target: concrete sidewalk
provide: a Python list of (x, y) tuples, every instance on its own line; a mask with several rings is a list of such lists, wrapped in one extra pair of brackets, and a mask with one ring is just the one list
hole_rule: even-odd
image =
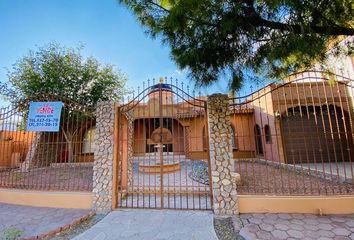
[(122, 240), (126, 239), (133, 240), (163, 240), (161, 239), (170, 240), (216, 240), (218, 239), (214, 230), (213, 221), (213, 213), (210, 211), (189, 211), (167, 210), (150, 210), (140, 209), (138, 210), (129, 209), (125, 210), (118, 210), (110, 213), (98, 223), (88, 230), (75, 238), (75, 240), (102, 240), (117, 239)]
[(25, 238), (41, 238), (47, 234), (59, 232), (63, 228), (68, 227), (81, 219), (86, 217), (90, 214), (90, 210), (70, 209), (25, 206), (0, 203), (0, 239), (5, 239), (5, 236), (15, 232), (20, 233), (20, 239)]

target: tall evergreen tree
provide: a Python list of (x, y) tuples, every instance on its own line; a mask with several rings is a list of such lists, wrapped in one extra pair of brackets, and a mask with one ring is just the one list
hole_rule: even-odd
[[(338, 37), (354, 35), (354, 5), (352, 0), (120, 0), (120, 2), (126, 4), (136, 15), (149, 34), (154, 37), (161, 35), (165, 43), (170, 44), (172, 57), (182, 69), (187, 68), (191, 77), (199, 83), (206, 85), (215, 81), (225, 74), (229, 77), (229, 86), (234, 89), (239, 88), (248, 75), (258, 74), (269, 78), (280, 78), (293, 71), (310, 67), (315, 62), (324, 62), (329, 45), (338, 41)], [(354, 42), (349, 42), (345, 47), (336, 49), (336, 54), (353, 54)]]

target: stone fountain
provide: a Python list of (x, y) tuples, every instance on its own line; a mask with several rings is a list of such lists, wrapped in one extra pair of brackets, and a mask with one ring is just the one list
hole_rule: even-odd
[(172, 133), (166, 128), (158, 128), (153, 131), (150, 139), (147, 141), (151, 142), (156, 150), (153, 155), (146, 156), (139, 164), (139, 172), (147, 174), (160, 174), (171, 173), (176, 172), (180, 170), (180, 163), (177, 158), (175, 158), (173, 153), (163, 151), (167, 144), (173, 144), (173, 140)]

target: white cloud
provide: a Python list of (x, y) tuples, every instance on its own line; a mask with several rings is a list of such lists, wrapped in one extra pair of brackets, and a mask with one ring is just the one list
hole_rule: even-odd
[(178, 69), (180, 70), (175, 70), (174, 75), (179, 76), (184, 75), (186, 71), (184, 70), (186, 69)]

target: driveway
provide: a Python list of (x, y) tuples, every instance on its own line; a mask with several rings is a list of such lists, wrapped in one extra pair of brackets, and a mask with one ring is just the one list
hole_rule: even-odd
[(100, 240), (117, 239), (122, 240), (126, 239), (133, 240), (141, 240), (145, 239), (150, 240), (180, 240), (217, 240), (213, 225), (213, 213), (210, 211), (189, 211), (167, 210), (147, 210), (143, 209), (139, 210), (128, 209), (126, 210), (118, 210), (110, 213), (98, 223), (88, 230), (75, 238), (75, 240)]

